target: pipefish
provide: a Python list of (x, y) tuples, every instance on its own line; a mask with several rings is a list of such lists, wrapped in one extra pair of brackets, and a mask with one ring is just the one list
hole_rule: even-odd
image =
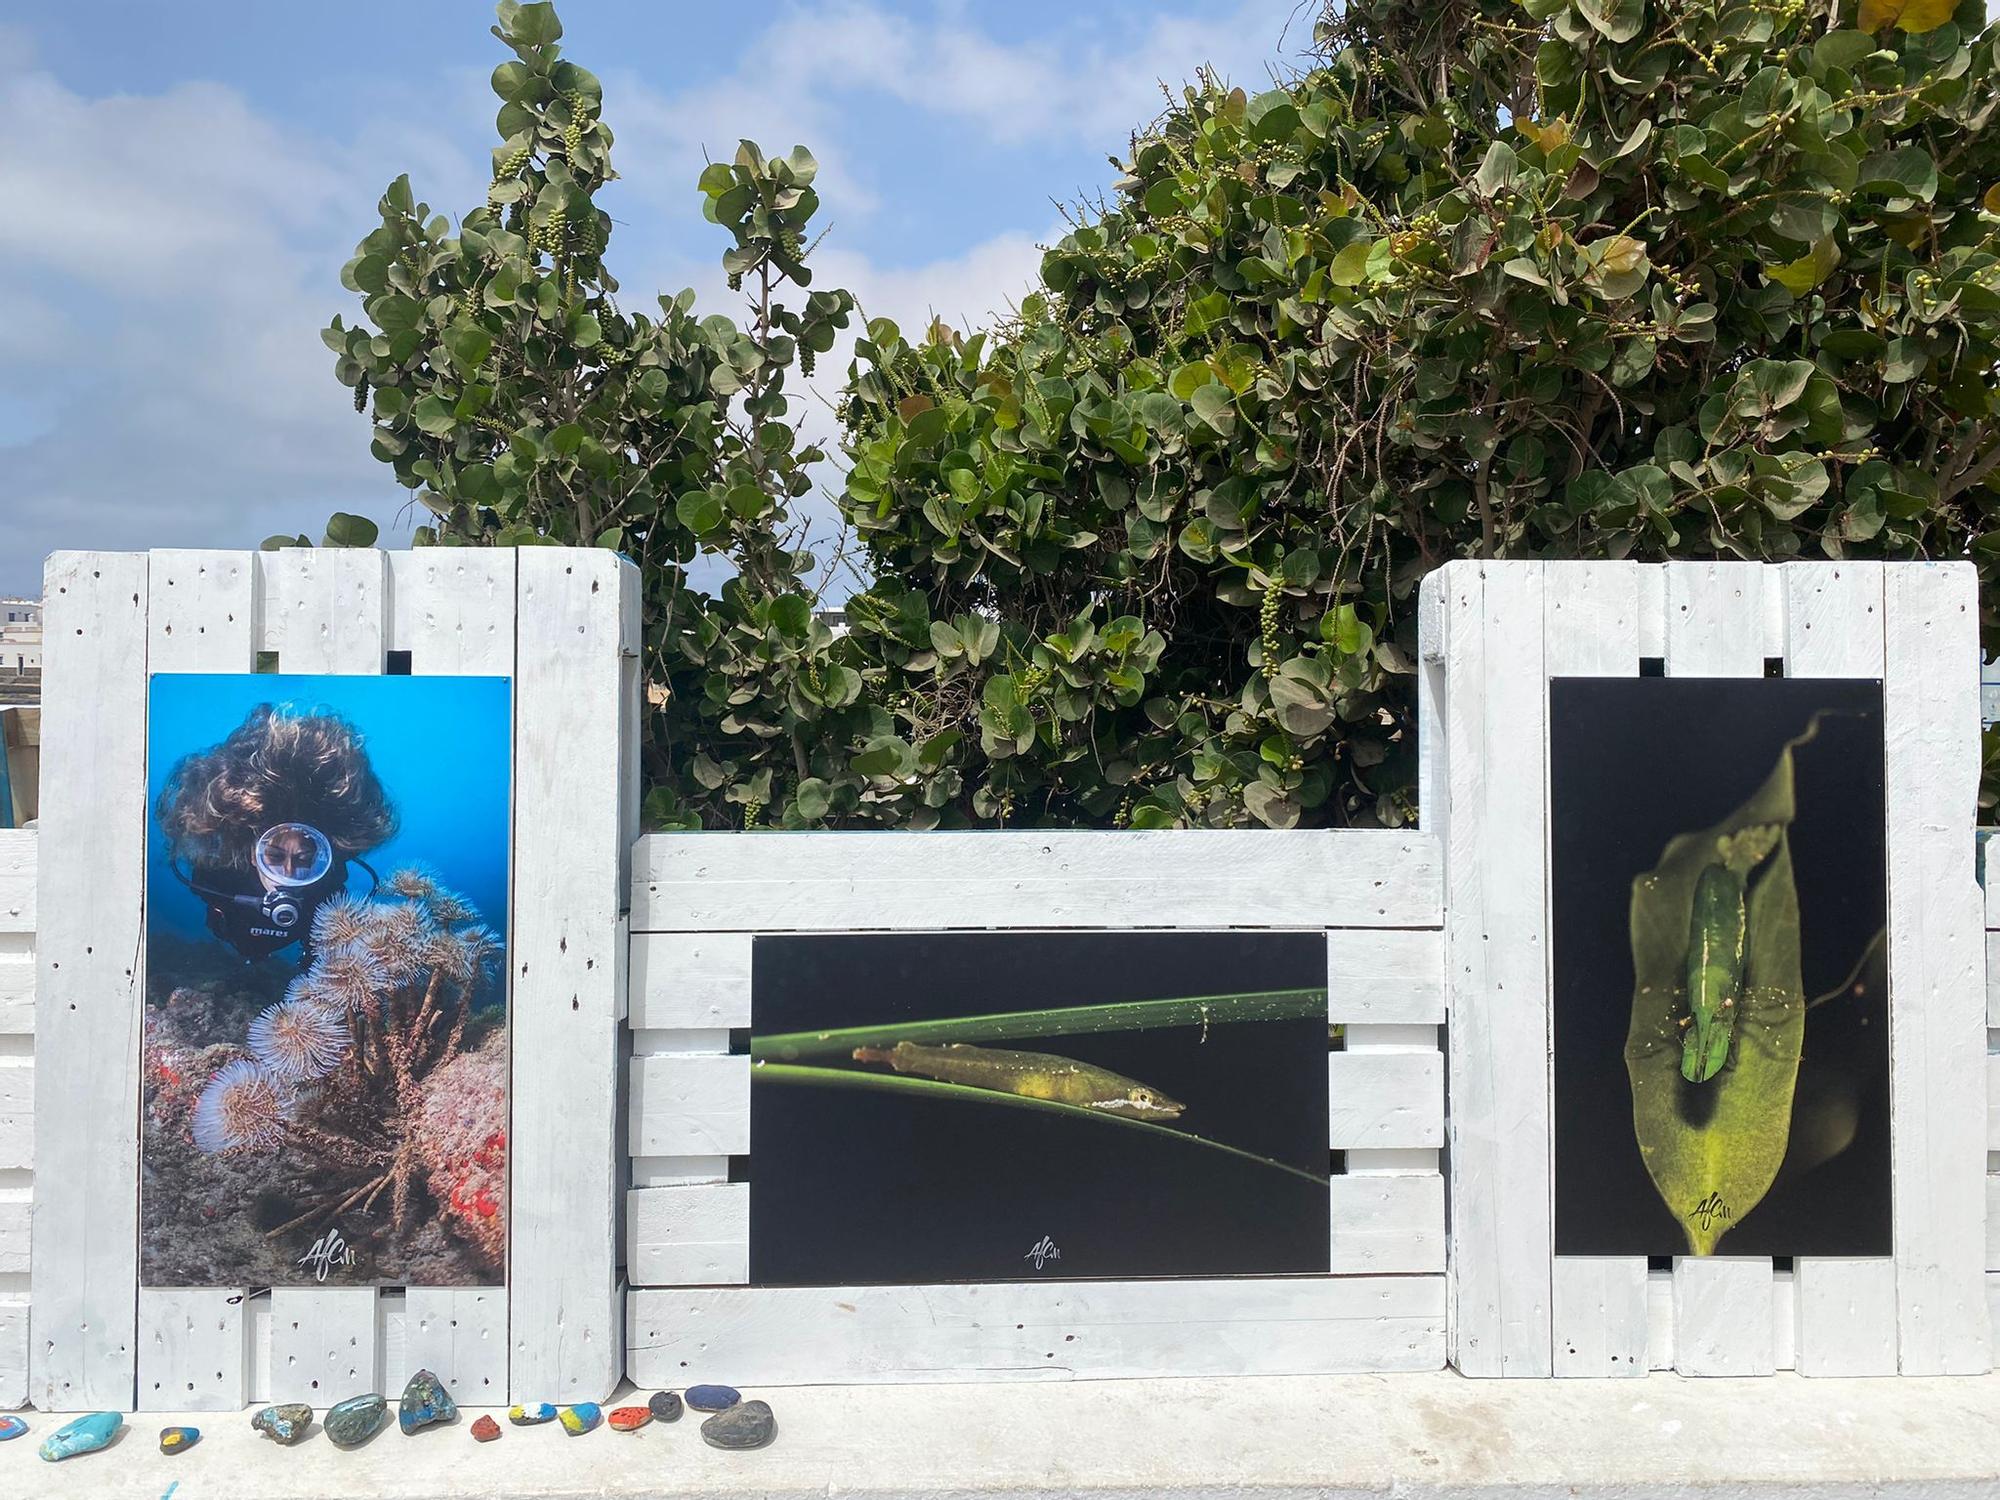
[(1179, 1118), (1185, 1107), (1155, 1088), (1093, 1065), (1046, 1054), (979, 1047), (960, 1043), (931, 1046), (902, 1041), (887, 1049), (857, 1047), (852, 1054), (854, 1061), (887, 1065), (894, 1071), (1023, 1097), (1062, 1103), (1134, 1119), (1158, 1121)]

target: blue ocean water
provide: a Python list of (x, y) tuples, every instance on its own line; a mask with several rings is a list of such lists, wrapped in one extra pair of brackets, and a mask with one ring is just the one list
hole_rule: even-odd
[[(407, 676), (326, 676), (287, 674), (155, 674), (150, 678), (147, 902), (149, 931), (200, 940), (206, 936), (206, 907), (175, 875), (152, 810), (179, 760), (222, 742), (256, 706), (268, 703), (335, 712), (358, 729), (366, 752), (401, 820), (396, 836), (362, 857), (384, 878), (406, 864), (426, 865), (451, 889), (469, 901), (497, 934), (507, 932), (511, 785), (511, 681), (503, 677)], [(350, 869), (349, 891), (365, 892), (367, 874)]]

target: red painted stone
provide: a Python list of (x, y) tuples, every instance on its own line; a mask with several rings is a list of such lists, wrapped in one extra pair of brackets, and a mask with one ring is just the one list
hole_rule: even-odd
[(474, 1421), (470, 1429), (472, 1437), (477, 1441), (484, 1443), (498, 1439), (501, 1435), (501, 1428), (490, 1414), (484, 1414)]
[(618, 1431), (635, 1431), (653, 1421), (652, 1413), (647, 1406), (633, 1405), (614, 1409), (609, 1413), (608, 1420), (611, 1427)]

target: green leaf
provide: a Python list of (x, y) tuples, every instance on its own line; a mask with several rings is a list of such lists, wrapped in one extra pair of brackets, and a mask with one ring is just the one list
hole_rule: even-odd
[(1576, 9), (1594, 30), (1611, 42), (1624, 43), (1637, 36), (1646, 22), (1646, 0), (1576, 0)]
[(1938, 185), (1937, 165), (1927, 150), (1918, 145), (1909, 145), (1897, 149), (1872, 155), (1863, 160), (1858, 173), (1857, 191), (1885, 194), (1893, 198), (1907, 198), (1928, 202), (1935, 197)]
[(1376, 242), (1364, 239), (1350, 243), (1337, 253), (1328, 269), (1328, 279), (1338, 286), (1357, 286), (1367, 279), (1369, 256)]
[(797, 785), (794, 795), (795, 806), (801, 818), (807, 821), (817, 821), (823, 818), (831, 807), (831, 785), (822, 779), (814, 777), (804, 779)]
[(325, 546), (366, 548), (374, 545), (380, 533), (376, 523), (366, 517), (346, 512), (336, 512), (328, 520), (325, 533)]
[(698, 536), (708, 535), (722, 526), (724, 517), (724, 504), (707, 491), (694, 491), (682, 495), (676, 503), (676, 515), (682, 525)]
[(1221, 436), (1228, 437), (1234, 430), (1236, 415), (1235, 399), (1229, 390), (1218, 382), (1211, 382), (1198, 388), (1190, 399), (1190, 404), (1196, 415)]
[(454, 431), (458, 424), (454, 403), (448, 401), (435, 394), (425, 394), (411, 406), (411, 416), (421, 430), (433, 436), (444, 436)]
[(1840, 263), (1840, 255), (1834, 236), (1828, 235), (1816, 242), (1806, 256), (1778, 266), (1766, 264), (1765, 273), (1797, 296), (1802, 296), (1821, 283)]
[(571, 341), (577, 348), (592, 348), (602, 341), (602, 330), (598, 318), (590, 312), (581, 310), (572, 316), (569, 327)]

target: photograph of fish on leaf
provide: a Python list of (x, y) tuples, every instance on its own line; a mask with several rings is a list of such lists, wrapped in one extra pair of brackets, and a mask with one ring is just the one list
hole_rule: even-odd
[[(777, 1283), (854, 1279), (880, 1248), (842, 1271), (844, 1230), (875, 1239), (883, 1219), (917, 1198), (979, 1199), (971, 1220), (997, 1222), (1011, 1201), (1042, 1230), (1003, 1255), (940, 1233), (945, 1223), (968, 1224), (966, 1214), (935, 1216), (900, 1243), (917, 1280), (1017, 1274), (1020, 1254), (1045, 1237), (1068, 1242), (1066, 1275), (1170, 1274), (1174, 1258), (1135, 1221), (1117, 1222), (1119, 1204), (1144, 1196), (1152, 1222), (1197, 1217), (1199, 1206), (1181, 1184), (1220, 1177), (1252, 1211), (1317, 1224), (1316, 1249), (1280, 1235), (1279, 1259), (1324, 1262), (1327, 1173), (1324, 950), (1292, 934), (924, 934), (757, 940), (753, 962), (753, 1158), (751, 1163), (753, 1280)], [(816, 1181), (818, 1269), (761, 1232), (800, 1202), (800, 1173), (764, 1164), (771, 1132), (847, 1142), (830, 1166), (844, 1177), (864, 1158), (876, 1168), (839, 1193)], [(870, 970), (918, 979), (920, 987), (884, 986), (851, 1012), (855, 1025), (766, 1031), (765, 1017), (794, 1010), (786, 992), (811, 971), (822, 1015)], [(1229, 957), (1250, 955), (1275, 976), (1268, 988), (1188, 992), (1176, 957), (1205, 945), (1215, 950), (1202, 968), (1219, 979), (1246, 971)], [(976, 1009), (978, 988), (1030, 988), (1046, 994), (1102, 992), (1101, 978), (1126, 992), (1118, 998), (998, 1010)], [(1194, 1227), (1186, 1259), (1238, 1266), (1262, 1255), (1243, 1241), (1216, 1247), (1211, 1227)], [(1261, 1091), (1280, 1095), (1261, 1128), (1244, 1129)], [(986, 1186), (968, 1188), (967, 1168), (978, 1167)], [(1159, 993), (1180, 969), (1180, 993)], [(1304, 1125), (1278, 1136), (1270, 1123)], [(1047, 986), (1020, 982), (1047, 971)]]
[[(1637, 1227), (1639, 1217), (1603, 1195), (1586, 1207), (1562, 1182), (1602, 1178), (1618, 1150), (1561, 1127), (1581, 1117), (1563, 1101), (1605, 1104), (1602, 1080), (1579, 1077), (1609, 1063), (1601, 1048), (1585, 1062), (1577, 1041), (1603, 1034), (1612, 976), (1592, 972), (1563, 909), (1578, 864), (1604, 864), (1602, 822), (1557, 833), (1558, 1252), (1608, 1254), (1607, 1237), (1623, 1252), (1715, 1254), (1725, 1239), (1740, 1253), (1887, 1253), (1886, 950), (1882, 906), (1879, 685), (1871, 683), (1632, 681), (1682, 702), (1627, 708), (1650, 722), (1668, 712), (1755, 726), (1749, 734), (1717, 735), (1702, 755), (1716, 773), (1675, 783), (1633, 824), (1628, 856), (1657, 853), (1623, 882), (1629, 980), (1621, 1055), (1628, 1093), (1629, 1133), (1650, 1186), (1678, 1229), (1679, 1244)], [(1719, 817), (1706, 812), (1720, 788), (1757, 778)], [(1559, 754), (1556, 787), (1579, 797), (1589, 778), (1562, 775), (1574, 761)]]

